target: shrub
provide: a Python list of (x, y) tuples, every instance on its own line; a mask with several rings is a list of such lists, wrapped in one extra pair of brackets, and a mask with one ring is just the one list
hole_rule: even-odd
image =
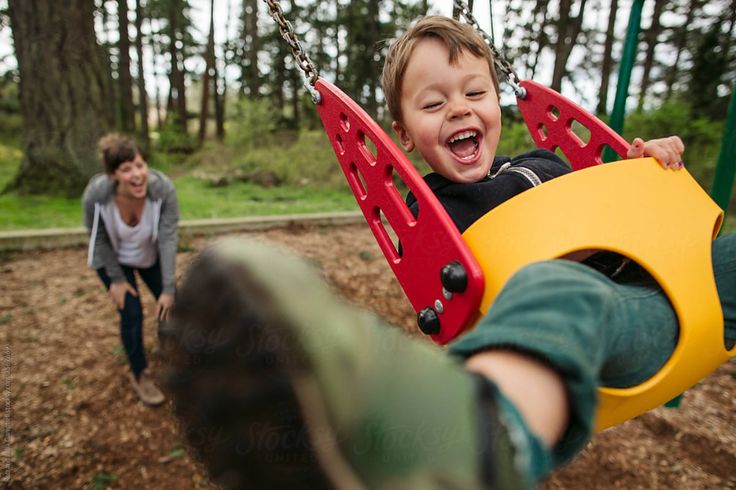
[(631, 114), (626, 120), (625, 125), (624, 136), (629, 142), (638, 136), (647, 139), (676, 135), (682, 139), (686, 146), (686, 150), (683, 157), (688, 169), (704, 188), (709, 189), (712, 182), (723, 132), (723, 122), (715, 122), (702, 117), (696, 118), (692, 116), (687, 105), (683, 101), (674, 100), (663, 104), (658, 108), (651, 111)]
[(253, 99), (243, 98), (234, 105), (234, 114), (231, 119), (228, 128), (227, 143), (240, 148), (250, 148), (268, 146), (273, 142), (273, 134), (277, 126), (278, 117), (271, 103), (264, 99)]

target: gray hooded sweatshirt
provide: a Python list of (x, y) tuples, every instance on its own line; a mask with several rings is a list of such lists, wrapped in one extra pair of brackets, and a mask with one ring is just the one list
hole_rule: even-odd
[[(90, 233), (90, 239), (88, 251), (88, 265), (94, 269), (104, 268), (112, 282), (123, 282), (125, 278), (121, 267), (117, 260), (118, 237), (113, 226), (114, 199), (116, 183), (105, 174), (99, 174), (92, 177), (83, 194), (84, 223)], [(178, 227), (179, 213), (177, 196), (173, 183), (162, 173), (149, 168), (147, 198), (154, 209), (154, 227), (152, 239), (157, 245), (162, 277), (163, 293), (173, 294), (175, 290), (175, 265), (178, 237)]]

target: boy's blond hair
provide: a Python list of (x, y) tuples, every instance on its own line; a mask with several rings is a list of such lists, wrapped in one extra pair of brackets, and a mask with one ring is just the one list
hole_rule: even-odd
[(477, 57), (486, 58), (497, 95), (500, 95), (497, 75), (494, 67), (493, 56), (488, 46), (481, 35), (471, 26), (443, 16), (427, 16), (421, 18), (411, 27), (391, 44), (388, 50), (383, 68), (381, 80), (389, 111), (393, 120), (400, 122), (402, 117), (400, 103), (403, 78), (411, 55), (417, 43), (424, 39), (431, 38), (440, 40), (449, 49), (449, 60), (451, 64), (455, 63), (462, 52), (466, 51)]

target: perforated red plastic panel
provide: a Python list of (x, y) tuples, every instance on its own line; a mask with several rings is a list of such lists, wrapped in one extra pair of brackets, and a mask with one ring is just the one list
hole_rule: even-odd
[[(527, 96), (523, 99), (517, 99), (518, 107), (537, 146), (555, 151), (558, 146), (568, 159), (573, 169), (577, 170), (602, 163), (602, 154), (605, 146), (610, 146), (620, 157), (625, 158), (629, 145), (622, 137), (597, 118), (555, 91), (529, 80), (524, 80), (519, 84), (527, 90)], [(576, 135), (575, 128), (582, 134), (587, 133), (588, 137)], [(581, 127), (574, 128), (576, 121)]]
[[(426, 307), (442, 310), (438, 315), (441, 325), (440, 333), (432, 336), (433, 341), (443, 344), (449, 342), (473, 321), (478, 311), (484, 288), (483, 273), (448, 215), (416, 170), (385, 132), (353, 101), (335, 86), (321, 79), (315, 85), (322, 98), (317, 108), (338, 160), (355, 195), (359, 205), (379, 245), (416, 312)], [(440, 268), (453, 261), (461, 262), (467, 273), (468, 285), (464, 292), (453, 294), (450, 301), (443, 297)], [(415, 219), (394, 183), (394, 179), (402, 180), (417, 199), (419, 206), (419, 217)], [(401, 244), (401, 256), (396, 240), (383, 225), (382, 217), (388, 222)], [(435, 308), (438, 300), (442, 303), (441, 308)]]

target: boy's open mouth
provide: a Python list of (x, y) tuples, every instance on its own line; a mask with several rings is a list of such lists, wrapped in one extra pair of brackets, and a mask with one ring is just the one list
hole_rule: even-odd
[(471, 162), (478, 154), (480, 140), (480, 136), (476, 130), (467, 130), (455, 134), (448, 139), (446, 146), (453, 155), (461, 161)]

